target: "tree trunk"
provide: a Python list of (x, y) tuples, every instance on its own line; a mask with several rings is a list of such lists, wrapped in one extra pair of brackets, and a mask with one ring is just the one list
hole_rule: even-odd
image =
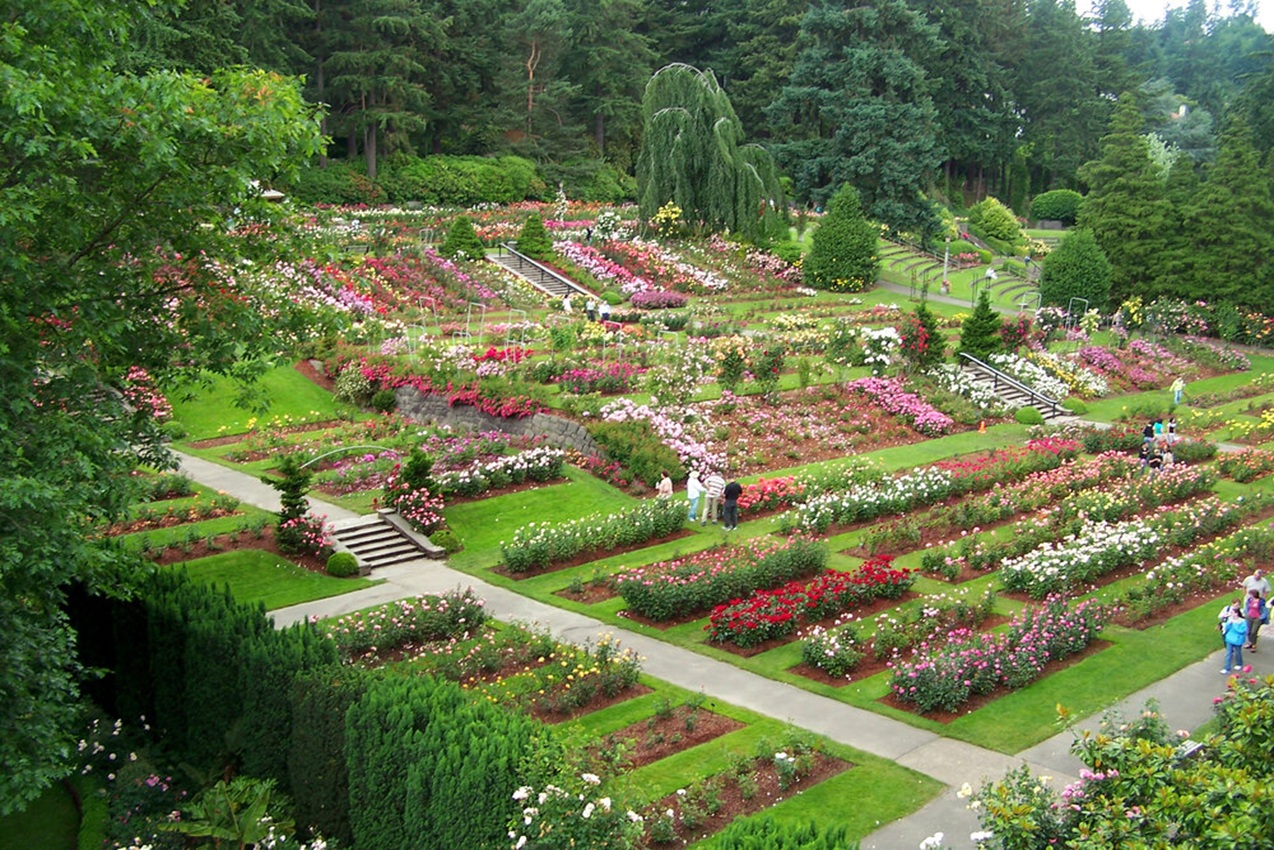
[(364, 134), (364, 143), (366, 167), (369, 180), (375, 182), (377, 174), (377, 146), (378, 132), (375, 123), (369, 123), (365, 129)]
[(600, 157), (604, 157), (605, 143), (605, 116), (598, 112), (595, 117), (595, 123), (594, 134)]

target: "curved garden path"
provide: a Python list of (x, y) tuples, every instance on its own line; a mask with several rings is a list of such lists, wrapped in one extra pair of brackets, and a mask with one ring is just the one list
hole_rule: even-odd
[[(899, 850), (918, 847), (923, 839), (941, 830), (945, 835), (944, 846), (957, 850), (973, 847), (967, 836), (981, 827), (956, 794), (962, 784), (997, 778), (1025, 762), (1034, 773), (1050, 776), (1057, 787), (1075, 781), (1082, 764), (1068, 751), (1074, 733), (1067, 731), (1012, 756), (951, 739), (742, 670), (729, 664), (565, 610), (546, 605), (447, 567), (443, 562), (421, 559), (376, 570), (383, 583), (371, 588), (270, 612), (278, 627), (310, 618), (337, 616), (396, 599), (470, 586), (487, 601), (487, 607), (494, 618), (538, 623), (563, 640), (576, 643), (607, 633), (644, 656), (643, 671), (668, 682), (794, 725), (883, 758), (938, 780), (947, 787), (938, 797), (911, 815), (885, 825), (861, 841), (862, 850)], [(1128, 697), (1116, 706), (1127, 715), (1138, 713), (1148, 698), (1156, 699), (1170, 728), (1195, 729), (1212, 717), (1212, 696), (1220, 692), (1223, 681), (1216, 674), (1219, 657), (1210, 657)], [(267, 510), (278, 511), (277, 492), (254, 477), (177, 452), (183, 471), (195, 481)], [(350, 512), (310, 497), (317, 510), (334, 520), (356, 516)], [(1077, 728), (1097, 725), (1098, 715), (1081, 722)]]

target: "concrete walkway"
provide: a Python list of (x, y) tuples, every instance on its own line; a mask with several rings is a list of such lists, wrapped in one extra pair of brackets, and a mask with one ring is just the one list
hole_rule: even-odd
[[(546, 605), (448, 568), (443, 562), (422, 559), (376, 570), (383, 583), (371, 588), (270, 612), (278, 627), (307, 619), (337, 616), (396, 599), (468, 587), (487, 600), (487, 609), (497, 619), (539, 624), (561, 640), (579, 644), (607, 633), (645, 657), (643, 669), (654, 677), (797, 726), (894, 762), (940, 781), (947, 787), (940, 796), (908, 817), (886, 824), (862, 841), (863, 850), (916, 849), (925, 838), (939, 831), (945, 833), (944, 846), (957, 850), (974, 847), (967, 836), (981, 827), (956, 792), (964, 782), (976, 786), (1024, 763), (1035, 773), (1050, 776), (1057, 787), (1076, 780), (1081, 764), (1068, 752), (1073, 732), (1064, 732), (1012, 757), (949, 738), (772, 680), (653, 638), (610, 626), (581, 614)], [(1223, 692), (1225, 680), (1219, 675), (1220, 653), (1130, 696), (1116, 707), (1126, 715), (1138, 714), (1148, 698), (1156, 699), (1170, 728), (1194, 729), (1211, 718), (1212, 697)], [(182, 470), (194, 480), (267, 510), (278, 510), (277, 492), (254, 477), (179, 453)], [(312, 498), (314, 509), (336, 521), (356, 514)], [(1097, 715), (1078, 724), (1078, 728), (1097, 728)]]

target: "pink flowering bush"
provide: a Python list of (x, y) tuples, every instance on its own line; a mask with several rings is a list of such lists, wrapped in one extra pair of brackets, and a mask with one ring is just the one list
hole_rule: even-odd
[(346, 658), (356, 658), (366, 654), (395, 649), (409, 643), (445, 640), (472, 633), (486, 621), (485, 601), (475, 595), (472, 589), (450, 591), (441, 595), (425, 595), (389, 602), (375, 608), (323, 622), (320, 627)]
[(877, 404), (889, 412), (906, 420), (919, 432), (931, 437), (944, 435), (952, 429), (954, 421), (915, 394), (905, 391), (898, 380), (869, 377), (849, 382), (846, 389), (867, 395)]
[(159, 422), (163, 422), (172, 417), (172, 407), (165, 395), (157, 389), (152, 378), (143, 367), (133, 366), (129, 368), (120, 391), (126, 402), (142, 415), (148, 416)]
[(307, 514), (280, 521), (276, 529), (276, 541), (283, 552), (290, 554), (301, 554), (324, 558), (332, 552), (334, 543), (330, 526), (323, 515)]
[(684, 294), (677, 292), (654, 290), (634, 292), (630, 298), (630, 304), (634, 307), (642, 309), (675, 309), (684, 307), (689, 300)]
[(948, 633), (944, 644), (939, 646), (921, 645), (913, 659), (893, 665), (890, 687), (897, 698), (916, 707), (920, 711), (953, 711), (973, 697), (988, 694), (998, 687), (1020, 688), (1041, 676), (1047, 664), (1083, 650), (1099, 635), (1106, 622), (1106, 611), (1092, 600), (1070, 606), (1063, 597), (1050, 597), (1042, 605), (1025, 609), (1011, 622), (1003, 633), (983, 634), (959, 628)]
[(625, 362), (613, 362), (590, 367), (584, 367), (566, 370), (555, 381), (564, 391), (579, 394), (593, 393), (610, 394), (628, 393), (633, 390), (636, 379), (645, 372), (644, 368)]
[(806, 485), (792, 476), (785, 476), (777, 478), (769, 479), (762, 477), (755, 482), (743, 485), (743, 492), (737, 501), (741, 511), (755, 510), (762, 511), (788, 507), (800, 500), (806, 491)]

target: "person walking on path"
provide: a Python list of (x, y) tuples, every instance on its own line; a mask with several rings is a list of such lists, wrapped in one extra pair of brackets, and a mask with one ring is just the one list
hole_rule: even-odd
[(719, 472), (712, 470), (704, 482), (705, 494), (705, 506), (700, 522), (701, 526), (706, 526), (709, 519), (716, 525), (719, 504), (726, 482)]
[(604, 322), (609, 321), (611, 314), (611, 306), (608, 301), (602, 300), (599, 306), (599, 321)]
[(1231, 609), (1230, 615), (1223, 628), (1223, 633), (1226, 644), (1226, 661), (1221, 673), (1228, 675), (1241, 673), (1243, 668), (1242, 650), (1247, 640), (1248, 632), (1246, 622), (1238, 609)]
[(585, 309), (587, 318), (590, 323), (596, 320), (597, 312), (597, 303), (591, 298), (586, 301)]
[(693, 521), (697, 518), (700, 499), (704, 492), (704, 487), (701, 481), (697, 470), (692, 470), (689, 474), (686, 487), (686, 491), (688, 506), (688, 521)]
[(1173, 401), (1174, 405), (1180, 405), (1185, 386), (1185, 382), (1181, 376), (1177, 376), (1170, 386), (1170, 390), (1173, 394)]
[(1245, 593), (1255, 588), (1262, 599), (1268, 600), (1271, 590), (1270, 582), (1265, 577), (1261, 568), (1256, 568), (1254, 572), (1243, 580), (1242, 585)]
[(744, 490), (737, 480), (732, 480), (723, 488), (723, 522), (725, 531), (732, 531), (737, 529), (738, 523), (738, 500)]
[(662, 471), (657, 487), (656, 497), (661, 500), (667, 500), (671, 499), (673, 491), (673, 483), (667, 471)]
[(1244, 617), (1247, 627), (1247, 641), (1246, 648), (1255, 653), (1257, 641), (1261, 627), (1267, 618), (1268, 612), (1265, 600), (1260, 596), (1257, 590), (1254, 588), (1249, 591), (1244, 601)]
[(1164, 427), (1162, 418), (1157, 418), (1152, 422), (1153, 435), (1153, 439), (1156, 443), (1162, 440), (1164, 435)]

